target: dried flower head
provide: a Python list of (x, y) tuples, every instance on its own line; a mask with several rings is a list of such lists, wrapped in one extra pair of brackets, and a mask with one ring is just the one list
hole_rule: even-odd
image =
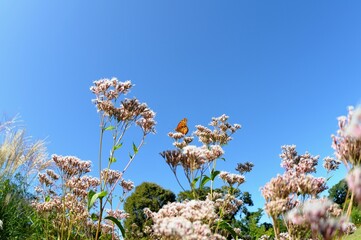
[(47, 175), (54, 180), (58, 180), (60, 176), (53, 171), (54, 170), (47, 169), (46, 172)]
[(103, 169), (101, 172), (101, 179), (103, 179), (107, 184), (111, 184), (110, 185), (115, 183), (121, 179), (123, 174), (119, 171), (110, 169), (106, 168), (108, 169)]
[(185, 201), (181, 203), (176, 202), (165, 205), (156, 213), (152, 212), (148, 209), (144, 210), (145, 214), (153, 220), (153, 234), (156, 239), (163, 237), (171, 239), (227, 239), (220, 235), (212, 233), (210, 225), (216, 221), (217, 215), (214, 210), (214, 202), (208, 200), (202, 201), (193, 200), (191, 201)]
[(184, 154), (179, 150), (168, 150), (160, 153), (161, 156), (165, 159), (167, 164), (170, 166), (172, 170), (175, 170), (178, 165), (186, 161), (187, 156)]
[(127, 192), (131, 191), (134, 187), (134, 183), (132, 181), (128, 180), (128, 181), (123, 179), (120, 184), (122, 187), (124, 192)]
[(237, 174), (233, 174), (228, 172), (222, 171), (221, 171), (219, 175), (219, 177), (230, 185), (236, 184), (236, 182), (238, 186), (239, 185), (245, 182), (245, 177), (241, 175)]
[(327, 188), (325, 178), (317, 178), (307, 173), (315, 172), (315, 167), (317, 164), (318, 156), (314, 157), (307, 153), (299, 156), (296, 151), (296, 146), (292, 145), (281, 146), (283, 151), (280, 155), (282, 161), (281, 165), (286, 169), (285, 173), (276, 177), (271, 179), (261, 190), (262, 194), (266, 201), (265, 209), (268, 214), (276, 218), (280, 214), (291, 209), (298, 204), (297, 196), (303, 196), (318, 197), (316, 196)]
[(53, 185), (54, 183), (46, 174), (40, 173), (38, 175), (39, 182), (42, 184), (45, 184), (47, 187)]
[(341, 164), (341, 161), (338, 160), (330, 157), (325, 157), (324, 160), (323, 166), (327, 171), (328, 172), (338, 169), (340, 164)]
[(298, 155), (295, 145), (285, 145), (280, 148), (282, 148), (282, 152), (280, 155), (281, 160), (282, 158), (281, 167), (282, 167), (286, 169), (286, 171), (290, 171), (292, 169), (297, 173), (308, 173), (315, 172), (316, 170), (315, 166), (316, 167), (319, 157), (320, 156), (311, 156), (310, 154), (306, 152), (306, 153), (302, 155)]
[(351, 111), (350, 121), (349, 119), (348, 125), (345, 129), (345, 134), (348, 136), (353, 137), (351, 138), (361, 139), (361, 105), (356, 108), (357, 109), (352, 109)]
[(214, 204), (216, 211), (217, 212), (223, 212), (221, 213), (225, 215), (223, 216), (232, 216), (239, 210), (241, 205), (243, 204), (243, 200), (238, 199), (233, 195), (229, 194), (225, 194), (214, 192), (213, 192), (211, 196), (210, 192), (207, 196), (207, 200), (210, 200), (216, 203)]
[(254, 166), (255, 165), (251, 162), (245, 162), (247, 163), (242, 164), (244, 163), (238, 163), (237, 165), (236, 172), (237, 170), (240, 174), (244, 174), (244, 173), (252, 171), (252, 170)]
[(72, 176), (79, 175), (79, 176), (85, 173), (87, 173), (91, 171), (91, 162), (89, 161), (83, 161), (76, 157), (72, 156), (66, 156), (52, 155), (52, 159), (60, 170), (63, 173), (69, 178)]
[(352, 227), (349, 223), (347, 218), (339, 214), (341, 210), (335, 211), (338, 206), (325, 197), (320, 199), (308, 199), (305, 203), (300, 205), (287, 214), (286, 218), (294, 224), (305, 224), (309, 225), (312, 231), (319, 232), (324, 239), (331, 239), (337, 234), (345, 234), (352, 230)]
[(95, 81), (94, 82), (94, 86), (90, 87), (90, 89), (97, 97), (97, 99), (102, 100), (106, 99), (111, 100), (115, 99), (116, 98), (121, 94), (127, 94), (132, 86), (131, 81), (120, 82), (118, 79), (113, 77), (112, 79), (106, 79), (106, 78)]
[[(356, 113), (355, 118), (353, 118), (354, 111), (354, 107), (349, 107), (348, 111), (348, 116), (342, 116), (338, 118), (338, 122), (339, 128), (336, 135), (331, 135), (333, 141), (332, 143), (332, 147), (335, 151), (336, 158), (344, 162), (347, 167), (349, 162), (353, 166), (361, 164), (361, 139), (353, 137), (358, 135), (357, 131), (359, 125), (354, 123), (359, 117), (359, 109)], [(353, 134), (356, 130), (356, 135), (352, 134), (351, 135), (351, 131)]]
[(238, 124), (234, 124), (232, 125), (227, 122), (229, 117), (223, 114), (223, 115), (217, 118), (212, 118), (212, 120), (209, 125), (213, 126), (214, 130), (213, 131), (210, 129), (201, 125), (197, 125), (196, 128), (197, 129), (194, 133), (199, 139), (199, 141), (206, 145), (213, 144), (217, 144), (224, 145), (228, 143), (233, 138), (229, 137), (242, 127)]
[(122, 82), (115, 78), (110, 79), (103, 79), (94, 81), (94, 85), (89, 89), (96, 95), (96, 99), (93, 100), (97, 108), (97, 110), (110, 119), (114, 119), (119, 122), (134, 122), (143, 130), (144, 134), (155, 133), (155, 127), (156, 123), (154, 119), (155, 113), (144, 103), (140, 103), (136, 98), (130, 99), (126, 98), (120, 102), (120, 106), (118, 107), (115, 105), (120, 95), (124, 95), (128, 93), (133, 85), (132, 85), (130, 81)]
[(111, 216), (119, 220), (126, 219), (129, 215), (129, 214), (122, 210), (114, 210), (106, 209), (106, 211), (109, 217), (110, 216)]

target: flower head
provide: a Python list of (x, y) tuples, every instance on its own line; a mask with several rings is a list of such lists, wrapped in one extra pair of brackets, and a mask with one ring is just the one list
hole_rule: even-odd
[(212, 118), (212, 120), (209, 125), (213, 127), (214, 129), (213, 131), (210, 129), (201, 125), (196, 126), (197, 130), (193, 133), (199, 138), (199, 141), (206, 145), (213, 144), (217, 144), (224, 145), (228, 143), (233, 138), (229, 137), (242, 127), (238, 124), (232, 124), (228, 123), (228, 119), (229, 117), (223, 114), (219, 117), (215, 118)]
[(344, 162), (345, 166), (349, 163), (354, 166), (361, 164), (361, 139), (357, 137), (358, 135), (359, 124), (358, 119), (360, 118), (361, 110), (358, 109), (355, 115), (353, 107), (349, 107), (348, 117), (342, 116), (338, 118), (338, 122), (339, 128), (336, 135), (331, 135), (333, 141), (332, 143), (332, 147), (335, 151), (336, 158)]
[(357, 139), (361, 139), (361, 105), (354, 110), (352, 108), (350, 119), (348, 125), (345, 129), (345, 134), (349, 136)]
[(294, 224), (300, 225), (301, 224), (305, 224), (309, 225), (312, 231), (316, 231), (320, 233), (323, 239), (332, 239), (337, 233), (341, 234), (345, 234), (352, 231), (352, 227), (346, 217), (340, 215), (341, 208), (338, 212), (334, 209), (339, 207), (327, 198), (322, 198), (320, 199), (308, 199), (305, 203), (300, 205), (288, 213), (286, 218)]
[(324, 157), (324, 161), (323, 166), (327, 171), (328, 172), (338, 169), (338, 168), (341, 163), (342, 162), (338, 160), (330, 157), (326, 157), (325, 159)]
[(153, 233), (156, 238), (165, 237), (172, 239), (226, 239), (218, 234), (213, 234), (209, 224), (213, 222), (217, 219), (217, 214), (215, 213), (214, 202), (209, 200), (203, 201), (192, 200), (190, 201), (185, 201), (181, 203), (177, 202), (166, 204), (157, 212), (152, 212), (148, 209), (145, 209), (145, 214), (153, 220)]
[(361, 203), (361, 168), (359, 167), (357, 167), (350, 171), (346, 177), (346, 180), (349, 188), (354, 194), (355, 198), (357, 202)]
[(241, 175), (237, 174), (234, 174), (223, 171), (221, 171), (219, 175), (219, 177), (230, 185), (232, 185), (236, 183), (239, 185), (245, 182), (245, 177)]

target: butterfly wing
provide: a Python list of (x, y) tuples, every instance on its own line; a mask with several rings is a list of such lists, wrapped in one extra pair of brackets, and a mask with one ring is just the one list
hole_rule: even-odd
[(178, 124), (175, 130), (176, 131), (181, 133), (185, 135), (187, 134), (189, 130), (187, 126), (187, 118), (185, 118), (181, 120)]

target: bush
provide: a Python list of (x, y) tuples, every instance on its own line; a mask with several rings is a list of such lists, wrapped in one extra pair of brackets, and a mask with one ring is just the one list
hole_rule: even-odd
[(357, 226), (360, 226), (361, 224), (361, 210), (357, 207), (353, 207), (351, 214), (351, 219), (353, 223)]
[(31, 196), (25, 190), (25, 186), (20, 180), (17, 176), (17, 182), (13, 182), (8, 179), (0, 181), (0, 219), (3, 223), (2, 226), (2, 230), (0, 230), (0, 239), (39, 239), (35, 235), (39, 232), (36, 228), (36, 224), (33, 224), (35, 219), (37, 219), (37, 216), (30, 204), (30, 200)]

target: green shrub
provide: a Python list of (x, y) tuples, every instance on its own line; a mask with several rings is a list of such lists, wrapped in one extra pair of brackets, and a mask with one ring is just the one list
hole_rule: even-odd
[(351, 219), (353, 223), (357, 226), (360, 226), (361, 224), (361, 210), (357, 207), (353, 207), (351, 214)]
[(36, 214), (31, 206), (30, 202), (31, 196), (26, 191), (26, 189), (17, 176), (17, 182), (10, 181), (9, 179), (2, 179), (0, 182), (0, 219), (3, 223), (2, 226), (2, 230), (0, 230), (0, 239), (38, 239), (39, 235), (36, 233), (39, 233), (39, 229), (36, 229), (36, 225), (33, 221), (38, 219)]

